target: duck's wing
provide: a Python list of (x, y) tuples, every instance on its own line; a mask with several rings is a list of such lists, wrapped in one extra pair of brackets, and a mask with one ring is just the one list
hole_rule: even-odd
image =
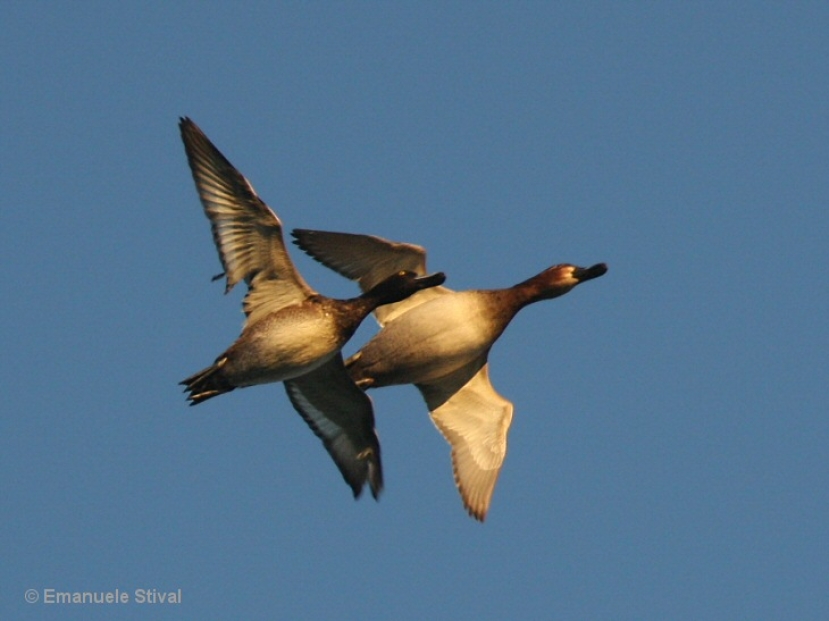
[(320, 438), (356, 497), (360, 495), (364, 485), (368, 481), (373, 498), (377, 498), (383, 486), (383, 478), (379, 442), (374, 426), (374, 418), (371, 400), (349, 377), (343, 365), (342, 355), (338, 352), (330, 361), (308, 374), (284, 382), (287, 393), (293, 405), (316, 435)]
[(197, 125), (188, 118), (181, 118), (180, 129), (188, 160), (205, 213), (210, 221), (214, 240), (226, 277), (226, 292), (244, 279), (249, 289), (244, 302), (244, 309), (250, 323), (285, 306), (299, 302), (314, 293), (298, 273), (286, 251), (280, 220), (258, 195), (250, 183), (211, 142)]
[(450, 444), (455, 481), (465, 506), (470, 515), (481, 521), (485, 519), (497, 479), (506, 454), (507, 436), (513, 413), (513, 404), (495, 391), (490, 382), (488, 374), (488, 365), (485, 357), (433, 383), (417, 385), (428, 405), (433, 422)]
[[(413, 244), (394, 242), (375, 236), (302, 229), (294, 229), (292, 233), (294, 243), (314, 259), (348, 279), (357, 281), (362, 291), (366, 292), (384, 279), (401, 270), (413, 271), (419, 276), (426, 275), (426, 252), (424, 248)], [(400, 302), (381, 306), (374, 311), (380, 325), (384, 325), (416, 306), (450, 291), (443, 286), (422, 290)]]

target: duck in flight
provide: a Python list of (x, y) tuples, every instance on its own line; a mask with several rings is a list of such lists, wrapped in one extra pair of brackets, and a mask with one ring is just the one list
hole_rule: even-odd
[[(513, 404), (493, 390), (488, 373), (488, 357), (490, 349), (519, 310), (528, 304), (564, 295), (580, 283), (602, 276), (607, 272), (607, 265), (600, 263), (587, 268), (566, 264), (555, 265), (516, 285), (505, 289), (454, 291), (441, 286), (423, 290), (397, 303), (377, 308), (374, 313), (383, 329), (345, 363), (350, 377), (363, 389), (413, 383), (422, 393), (434, 423), (450, 445), (455, 481), (468, 514), (481, 521), (485, 519), (497, 479), (506, 454), (508, 430), (513, 416)], [(369, 291), (390, 274), (403, 270), (426, 274), (426, 251), (419, 246), (393, 242), (373, 236), (299, 229), (292, 232), (294, 243), (312, 257), (347, 278), (358, 281), (362, 291)]]
[(382, 466), (371, 401), (352, 381), (344, 368), (341, 349), (365, 317), (381, 305), (398, 302), (417, 292), (444, 283), (444, 274), (426, 275), (403, 269), (389, 273), (358, 297), (346, 300), (332, 299), (315, 292), (297, 272), (285, 248), (280, 219), (257, 194), (248, 180), (228, 161), (191, 119), (182, 117), (179, 125), (189, 165), (223, 266), (227, 292), (243, 279), (248, 288), (243, 304), (246, 319), (240, 337), (208, 367), (182, 381), (191, 406), (238, 388), (283, 381), (290, 401), (325, 446), (357, 498), (367, 481), (375, 499), (383, 487)]

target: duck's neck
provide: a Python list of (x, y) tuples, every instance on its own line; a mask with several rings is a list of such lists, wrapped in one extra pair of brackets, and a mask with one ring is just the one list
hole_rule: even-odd
[(349, 300), (348, 301), (352, 306), (359, 309), (367, 315), (374, 311), (379, 306), (385, 304), (392, 303), (392, 301), (386, 299), (387, 296), (369, 291), (357, 297)]
[(355, 298), (340, 300), (340, 304), (336, 308), (336, 312), (333, 313), (340, 328), (340, 333), (345, 342), (354, 334), (361, 323), (378, 305), (377, 301), (373, 299), (361, 296)]
[(534, 300), (527, 290), (513, 287), (502, 289), (487, 290), (481, 291), (492, 301), (491, 306), (496, 309), (500, 320), (501, 320), (505, 327), (519, 311)]

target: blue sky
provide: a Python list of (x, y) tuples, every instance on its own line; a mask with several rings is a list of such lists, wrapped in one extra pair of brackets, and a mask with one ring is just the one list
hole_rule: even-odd
[[(826, 618), (829, 613), (829, 419), (827, 415), (829, 202), (829, 9), (821, 3), (9, 3), (2, 19), (0, 210), (4, 402), (0, 426), (0, 618), (23, 619), (389, 618), (728, 619)], [(180, 115), (191, 116), (276, 210), (286, 226), (378, 234), (427, 247), (430, 268), (445, 271), (453, 289), (507, 287), (557, 262), (610, 264), (607, 276), (520, 313), (490, 354), (492, 383), (516, 405), (509, 450), (486, 524), (467, 518), (452, 482), (448, 446), (435, 430), (414, 387), (395, 387), (372, 392), (387, 479), (381, 500), (354, 500), (325, 451), (292, 409), (281, 386), (252, 387), (189, 409), (177, 382), (212, 361), (239, 333), (241, 290), (223, 297), (218, 258), (192, 182), (176, 126)], [(126, 605), (48, 605), (41, 600), (46, 591), (127, 591), (134, 599)], [(333, 297), (353, 295), (353, 285), (295, 251), (297, 266), (311, 286)], [(133, 594), (139, 588), (183, 592), (179, 606), (137, 604)], [(350, 354), (376, 330), (370, 319), (345, 348)], [(41, 601), (25, 603), (30, 588)]]

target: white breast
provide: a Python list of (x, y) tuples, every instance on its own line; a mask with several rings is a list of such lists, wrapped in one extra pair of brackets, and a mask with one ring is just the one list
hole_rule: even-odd
[(416, 307), (386, 325), (383, 330), (362, 349), (358, 363), (364, 376), (373, 378), (375, 387), (390, 384), (425, 382), (444, 375), (477, 358), (489, 348), (500, 333), (502, 326), (498, 326), (491, 308), (486, 304), (487, 298), (474, 290), (447, 294)]

